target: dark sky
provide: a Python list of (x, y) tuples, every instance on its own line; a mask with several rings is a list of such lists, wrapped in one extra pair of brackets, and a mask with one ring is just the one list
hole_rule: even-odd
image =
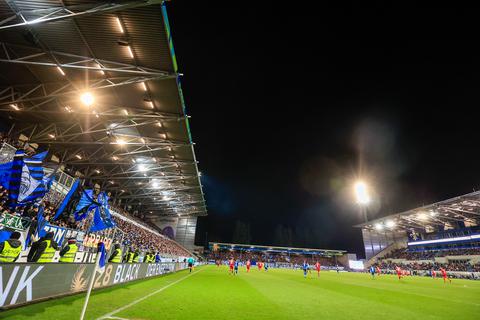
[(209, 216), (198, 220), (197, 244), (203, 244), (206, 231), (210, 241), (232, 241), (236, 220), (250, 224), (252, 244), (277, 244), (274, 235), (278, 224), (292, 229), (294, 246), (340, 249), (361, 253), (362, 247), (360, 232), (351, 226), (362, 221), (352, 198), (352, 183), (359, 174), (372, 186), (375, 196), (369, 212), (371, 218), (385, 215), (469, 192), (479, 187), (480, 175), (478, 168), (480, 84), (477, 19), (472, 10), (449, 8), (375, 7), (315, 7), (319, 2), (289, 2), (287, 6), (276, 2), (209, 2), (177, 0), (167, 4), (180, 71), (184, 73), (183, 87), (204, 186)]

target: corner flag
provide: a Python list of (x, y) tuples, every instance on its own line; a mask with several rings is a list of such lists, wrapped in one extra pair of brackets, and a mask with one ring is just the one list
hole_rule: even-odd
[(98, 252), (100, 255), (98, 260), (96, 263), (96, 271), (100, 273), (101, 274), (105, 271), (106, 257), (106, 253), (105, 246), (103, 242), (100, 242), (98, 245)]
[(94, 282), (98, 271), (101, 275), (103, 273), (105, 269), (106, 259), (106, 253), (105, 246), (103, 242), (99, 242), (98, 247), (97, 253), (95, 261), (95, 266), (91, 277), (86, 296), (85, 300), (80, 317), (80, 320), (83, 320), (86, 312), (86, 310), (91, 292), (93, 288)]

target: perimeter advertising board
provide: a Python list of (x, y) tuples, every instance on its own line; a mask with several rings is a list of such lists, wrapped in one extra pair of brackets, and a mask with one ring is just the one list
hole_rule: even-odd
[[(0, 308), (10, 307), (68, 294), (72, 294), (85, 291), (95, 268), (95, 264), (0, 264)], [(105, 272), (96, 279), (94, 284), (95, 288), (111, 286), (135, 280), (142, 279), (172, 272), (185, 268), (184, 264), (171, 262), (169, 263), (139, 264), (107, 264)]]

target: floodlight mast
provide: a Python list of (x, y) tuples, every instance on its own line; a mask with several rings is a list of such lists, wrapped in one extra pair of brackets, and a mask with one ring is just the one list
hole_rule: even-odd
[(368, 222), (367, 209), (369, 204), (371, 200), (368, 192), (368, 188), (366, 184), (362, 181), (357, 181), (354, 185), (354, 190), (356, 199), (356, 203), (359, 205), (359, 209), (362, 216), (363, 215), (366, 224)]

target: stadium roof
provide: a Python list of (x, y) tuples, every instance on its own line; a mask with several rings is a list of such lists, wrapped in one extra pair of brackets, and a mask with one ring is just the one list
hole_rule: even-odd
[(209, 246), (212, 250), (216, 245), (218, 249), (229, 250), (252, 251), (263, 251), (284, 253), (303, 254), (317, 254), (328, 256), (338, 255), (342, 255), (346, 253), (346, 251), (342, 250), (317, 249), (307, 248), (284, 247), (276, 246), (267, 246), (257, 245), (241, 244), (223, 243), (213, 242), (209, 242)]
[(163, 216), (181, 216), (206, 215), (206, 209), (186, 111), (164, 2), (159, 0), (128, 1), (35, 0), (22, 1), (0, 1), (0, 110), (3, 118), (11, 124), (10, 134), (14, 136), (26, 135), (31, 143), (47, 146), (67, 167), (79, 172), (88, 180), (99, 184), (123, 203), (143, 210), (151, 220)]
[(424, 229), (427, 231), (442, 228), (442, 230), (452, 228), (457, 224), (462, 223), (466, 226), (474, 226), (480, 224), (480, 192), (476, 191), (471, 193), (446, 200), (384, 217), (354, 226), (360, 228), (380, 231), (383, 230), (401, 230)]

